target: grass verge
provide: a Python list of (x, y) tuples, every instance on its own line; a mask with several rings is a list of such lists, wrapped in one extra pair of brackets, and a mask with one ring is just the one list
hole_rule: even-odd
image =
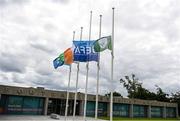
[[(115, 117), (114, 116), (113, 121), (133, 121), (131, 120), (140, 121), (180, 121), (180, 119), (174, 118), (168, 118), (164, 119), (160, 118), (125, 118), (119, 117)], [(98, 119), (109, 120), (109, 117), (101, 117)]]

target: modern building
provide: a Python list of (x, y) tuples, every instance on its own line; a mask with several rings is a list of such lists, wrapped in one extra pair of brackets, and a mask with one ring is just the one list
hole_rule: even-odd
[[(66, 92), (60, 91), (47, 90), (43, 88), (39, 87), (35, 88), (29, 88), (19, 87), (0, 85), (0, 114), (9, 114), (9, 115), (13, 114), (18, 115), (16, 114), (25, 115), (47, 115), (53, 113), (64, 115), (65, 109), (66, 96)], [(128, 99), (124, 98), (114, 97), (113, 106), (113, 113), (114, 117), (145, 117), (149, 118), (153, 117), (170, 118), (174, 118), (178, 117), (178, 105), (175, 103), (170, 103), (155, 101), (151, 101), (135, 99)], [(99, 96), (98, 115), (99, 116), (109, 116), (109, 101), (110, 101), (109, 97), (101, 96)], [(87, 116), (94, 116), (95, 114), (95, 95), (88, 95), (87, 109), (86, 112)], [(77, 115), (83, 115), (84, 98), (84, 94), (82, 93), (78, 93), (77, 100), (76, 116)], [(68, 115), (72, 115), (73, 113), (73, 109), (74, 93), (70, 93), (69, 102)]]

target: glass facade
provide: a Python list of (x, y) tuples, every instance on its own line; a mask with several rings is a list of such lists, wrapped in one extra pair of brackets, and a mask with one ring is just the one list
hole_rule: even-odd
[(147, 107), (146, 106), (138, 105), (133, 105), (133, 117), (147, 117)]
[(22, 113), (26, 115), (29, 114), (41, 115), (43, 112), (44, 103), (44, 99), (40, 98), (32, 97), (25, 97), (23, 100), (23, 104)]
[(1, 99), (1, 114), (16, 114), (16, 115), (20, 114), (29, 115), (27, 114), (32, 115), (39, 115), (43, 114), (43, 109), (44, 99), (42, 98), (34, 97), (18, 96), (7, 96), (3, 95)]
[(166, 107), (166, 117), (169, 118), (175, 118), (176, 116), (176, 108), (172, 108), (168, 107), (167, 109)]
[(22, 106), (23, 102), (23, 98), (22, 97), (14, 96), (10, 96), (8, 99), (6, 107), (7, 107), (6, 110), (7, 108), (7, 113), (10, 114), (21, 114), (22, 112), (23, 104)]
[(163, 108), (161, 107), (151, 107), (151, 117), (157, 117), (158, 118), (163, 117)]
[[(98, 116), (107, 116), (107, 103), (101, 102), (99, 102), (98, 105)], [(89, 116), (95, 116), (95, 102), (91, 101), (89, 101), (87, 102), (87, 106), (86, 115)]]
[[(44, 104), (45, 98), (38, 97), (22, 96), (4, 95), (0, 95), (0, 114), (6, 114), (25, 115), (42, 115), (44, 111)], [(60, 99), (50, 98), (48, 104), (48, 114), (54, 113), (62, 115), (64, 115), (65, 111), (66, 99)], [(113, 106), (113, 116), (116, 117), (130, 117), (130, 104), (114, 103)], [(133, 117), (148, 117), (147, 112), (148, 114), (148, 106), (138, 105), (133, 105)], [(106, 102), (99, 102), (98, 105), (98, 116), (107, 116), (107, 112), (109, 112), (108, 105), (110, 104)], [(162, 118), (163, 116), (163, 107), (153, 106), (151, 108), (151, 117), (154, 118)], [(87, 101), (87, 108), (86, 112), (87, 116), (95, 117), (95, 101)], [(166, 117), (169, 118), (175, 118), (176, 116), (176, 108), (174, 107), (167, 107), (166, 110)], [(79, 100), (78, 100), (76, 105), (76, 115), (78, 115), (82, 114), (83, 110), (83, 103)], [(68, 116), (73, 114), (73, 110), (74, 100), (69, 100)]]
[(114, 103), (113, 106), (113, 116), (118, 117), (129, 117), (129, 109), (130, 105), (128, 104), (124, 104)]

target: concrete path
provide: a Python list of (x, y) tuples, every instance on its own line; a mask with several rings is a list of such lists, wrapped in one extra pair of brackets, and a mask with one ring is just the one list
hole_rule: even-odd
[[(53, 119), (49, 117), (51, 116), (30, 116), (16, 115), (0, 115), (0, 121), (4, 121), (2, 120), (7, 121), (56, 121), (60, 120), (61, 121), (65, 121), (65, 117), (64, 116), (60, 116), (60, 119)], [(84, 121), (83, 117), (75, 117), (75, 119), (73, 120), (73, 117), (72, 116), (68, 116), (67, 119), (67, 121), (79, 121)], [(101, 119), (95, 120), (94, 118), (90, 118), (88, 117), (86, 121), (106, 121), (104, 120), (99, 120)]]

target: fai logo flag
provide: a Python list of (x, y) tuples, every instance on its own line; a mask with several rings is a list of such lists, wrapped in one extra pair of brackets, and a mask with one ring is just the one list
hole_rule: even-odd
[(100, 38), (94, 42), (94, 48), (95, 52), (99, 52), (103, 51), (107, 49), (112, 50), (112, 47), (111, 36), (108, 36)]
[(93, 40), (89, 41), (73, 41), (74, 49), (74, 61), (82, 62), (93, 61), (98, 61), (99, 59), (98, 53), (94, 51), (94, 47), (93, 46), (95, 41), (91, 41)]

